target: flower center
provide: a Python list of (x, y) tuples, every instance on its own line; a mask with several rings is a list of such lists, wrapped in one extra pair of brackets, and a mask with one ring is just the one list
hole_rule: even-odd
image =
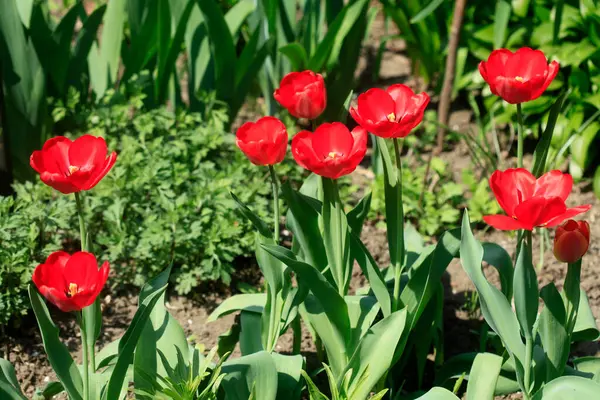
[(388, 121), (393, 122), (397, 121), (396, 120), (395, 112), (394, 114), (393, 112), (387, 115), (387, 117)]
[(69, 173), (71, 175), (79, 170), (79, 167), (75, 166), (72, 166), (72, 165), (68, 167)]
[(523, 77), (519, 76), (516, 76), (514, 79), (519, 82), (523, 83), (525, 81)]
[(343, 154), (333, 151), (332, 151), (328, 153), (327, 158), (335, 160), (337, 158), (342, 156)]
[(68, 298), (75, 296), (78, 292), (78, 285), (75, 283), (70, 283), (69, 286), (68, 290), (66, 294)]

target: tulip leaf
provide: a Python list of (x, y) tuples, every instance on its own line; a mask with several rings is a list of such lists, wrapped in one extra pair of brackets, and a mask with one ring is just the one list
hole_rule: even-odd
[(444, 0), (432, 0), (424, 7), (414, 16), (410, 19), (410, 23), (413, 24), (417, 23), (423, 20), (433, 13), (441, 4), (443, 4)]
[(242, 311), (240, 315), (240, 321), (241, 329), (239, 339), (241, 355), (247, 355), (257, 353), (264, 350), (261, 333), (266, 332), (261, 326), (261, 314), (253, 313), (255, 312)]
[(241, 294), (235, 295), (224, 300), (207, 318), (206, 322), (213, 322), (224, 316), (237, 311), (248, 311), (258, 313), (262, 313), (266, 300), (266, 295), (262, 293), (257, 293), (255, 294)]
[(263, 351), (224, 362), (221, 373), (225, 374), (221, 385), (224, 389), (226, 398), (232, 400), (246, 400), (251, 398), (251, 393), (254, 394), (254, 399), (267, 400), (275, 400), (277, 395), (278, 381), (278, 376), (276, 363), (268, 352)]
[(440, 387), (435, 387), (430, 390), (424, 395), (417, 398), (416, 400), (459, 400), (459, 398), (447, 389)]
[[(153, 382), (157, 381), (157, 376), (167, 376), (166, 365), (171, 366), (179, 365), (179, 356), (186, 360), (190, 359), (189, 348), (185, 332), (179, 323), (167, 310), (165, 306), (165, 293), (161, 297), (153, 309), (140, 337), (136, 347), (134, 358), (134, 385), (136, 389), (141, 389), (153, 394)], [(143, 377), (136, 372), (141, 369), (146, 373)], [(137, 396), (142, 399), (147, 397)], [(160, 358), (163, 362), (158, 362)]]
[(580, 288), (580, 300), (572, 339), (574, 342), (589, 341), (594, 341), (598, 340), (600, 333), (594, 315), (592, 313), (586, 291)]
[(346, 296), (345, 301), (348, 307), (349, 318), (352, 335), (351, 341), (348, 346), (349, 349), (354, 349), (371, 326), (379, 313), (380, 307), (375, 297), (371, 296), (365, 296), (356, 295), (352, 296)]
[(553, 283), (550, 283), (541, 289), (541, 296), (544, 302), (545, 306), (542, 311), (539, 318), (538, 330), (546, 357), (546, 374), (544, 381), (549, 382), (562, 375), (569, 355), (570, 346), (570, 342), (566, 328), (567, 321), (565, 308), (563, 303), (563, 299)]
[(511, 258), (507, 251), (501, 246), (495, 243), (483, 243), (482, 245), (484, 250), (483, 261), (494, 267), (498, 271), (501, 285), (502, 292), (509, 301), (512, 299), (513, 285), (513, 279), (514, 271)]
[(323, 238), (319, 226), (319, 213), (315, 207), (321, 208), (321, 203), (317, 200), (294, 190), (288, 181), (282, 184), (282, 193), (289, 208), (287, 215), (287, 226), (294, 235), (294, 239), (300, 246), (304, 261), (321, 271), (326, 267), (327, 258), (323, 242)]
[(359, 236), (362, 230), (362, 228), (370, 210), (372, 196), (372, 192), (368, 192), (359, 202), (347, 215), (348, 224), (352, 232)]
[(316, 48), (315, 52), (310, 59), (308, 63), (308, 69), (319, 72), (328, 67), (329, 62), (337, 62), (344, 39), (348, 34), (357, 20), (361, 15), (367, 2), (366, 0), (358, 0), (345, 6), (337, 15), (335, 19), (329, 26), (327, 32)]
[(476, 356), (469, 374), (466, 398), (466, 400), (475, 400), (490, 399), (494, 398), (496, 383), (500, 374), (503, 361), (502, 357), (489, 353), (481, 353)]
[(307, 63), (308, 55), (307, 57), (306, 50), (299, 43), (293, 42), (279, 48), (279, 52), (286, 56), (289, 60), (291, 64), (294, 71), (300, 71), (304, 70)]
[(511, 9), (511, 3), (507, 0), (499, 0), (496, 2), (496, 6), (494, 18), (494, 49), (498, 49), (502, 47), (505, 41), (506, 37), (506, 33), (508, 25), (510, 19)]
[(281, 400), (300, 399), (302, 387), (301, 382), (301, 373), (304, 363), (303, 355), (284, 355), (273, 352), (271, 355), (276, 367), (278, 375), (277, 396), (277, 400)]
[(549, 112), (547, 124), (536, 147), (534, 154), (534, 164), (532, 172), (534, 176), (539, 177), (545, 172), (547, 159), (550, 147), (555, 126), (563, 104), (567, 94), (567, 92), (562, 93), (553, 105)]
[(596, 398), (600, 392), (600, 384), (589, 379), (576, 376), (563, 376), (565, 377), (560, 377), (548, 383), (543, 387), (533, 396), (533, 400), (551, 400)]
[(242, 215), (251, 222), (257, 231), (262, 235), (266, 237), (271, 237), (272, 233), (271, 229), (266, 222), (265, 222), (245, 204), (232, 192), (230, 192), (231, 197), (235, 202), (238, 208), (237, 209), (241, 215)]
[(135, 348), (153, 309), (161, 298), (167, 287), (171, 269), (171, 265), (167, 269), (154, 278), (143, 287), (140, 293), (138, 309), (135, 314), (131, 323), (119, 342), (119, 347), (117, 359), (109, 379), (106, 389), (103, 393), (103, 400), (119, 398), (120, 394), (131, 364), (133, 361)]
[(510, 354), (514, 359), (516, 367), (519, 372), (517, 376), (523, 376), (523, 364), (525, 348), (520, 333), (519, 322), (513, 312), (510, 304), (504, 294), (488, 282), (482, 270), (483, 248), (473, 235), (470, 226), (468, 212), (465, 211), (461, 228), (462, 235), (460, 249), (460, 257), (463, 268), (475, 286), (479, 295), (482, 313), (486, 321), (495, 332), (499, 335)]
[(391, 349), (395, 348), (400, 340), (406, 325), (407, 313), (407, 309), (402, 309), (391, 314), (380, 321), (372, 327), (366, 332), (356, 348), (346, 368), (346, 371), (352, 370), (352, 377), (362, 377), (364, 373), (366, 378), (360, 379), (351, 379), (349, 391), (350, 395), (349, 398), (356, 399), (365, 399), (377, 383), (387, 372), (392, 365), (394, 353)]
[(402, 188), (398, 178), (398, 175), (390, 157), (387, 144), (383, 138), (377, 137), (377, 146), (380, 152), (383, 166), (384, 178), (385, 206), (385, 210), (387, 226), (387, 235), (391, 264), (394, 266), (402, 267), (404, 260), (404, 239), (403, 226), (404, 222), (402, 200)]
[(346, 293), (348, 284), (351, 277), (350, 252), (348, 236), (349, 230), (347, 218), (344, 211), (343, 205), (340, 199), (337, 181), (329, 178), (322, 178), (322, 184), (324, 197), (322, 213), (323, 221), (323, 238), (328, 264), (335, 283), (341, 292)]
[(48, 357), (49, 362), (68, 395), (72, 400), (83, 400), (83, 381), (77, 365), (71, 356), (68, 349), (61, 341), (59, 337), (59, 330), (52, 320), (48, 309), (42, 297), (32, 283), (29, 287), (29, 295), (32, 307), (34, 312), (39, 326), (43, 344)]
[(577, 358), (573, 360), (573, 365), (577, 371), (582, 372), (588, 374), (592, 374), (594, 381), (600, 383), (600, 358), (592, 356), (583, 357)]
[(297, 260), (294, 254), (289, 250), (283, 247), (274, 245), (261, 245), (265, 250), (280, 260), (294, 271), (301, 282), (308, 287), (311, 291), (319, 300), (327, 315), (344, 339), (344, 343), (348, 343), (350, 338), (350, 325), (347, 305), (343, 298), (339, 295), (337, 291), (317, 269), (303, 262)]
[(352, 258), (356, 260), (368, 281), (374, 294), (377, 299), (383, 313), (384, 317), (386, 317), (391, 314), (391, 299), (390, 294), (387, 288), (385, 280), (379, 268), (369, 251), (355, 232), (351, 232), (350, 237), (350, 246), (352, 254)]
[(520, 244), (514, 272), (513, 289), (516, 314), (524, 336), (526, 337), (532, 335), (533, 326), (537, 317), (539, 301), (539, 293), (537, 275), (534, 268), (531, 256), (531, 247), (528, 240), (523, 239)]
[(11, 363), (7, 360), (0, 357), (0, 394), (2, 399), (11, 400), (25, 400), (27, 399), (23, 394), (20, 388), (16, 375), (15, 370)]

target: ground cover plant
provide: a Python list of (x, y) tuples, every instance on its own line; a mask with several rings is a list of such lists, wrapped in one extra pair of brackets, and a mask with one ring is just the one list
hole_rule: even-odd
[[(600, 359), (579, 346), (600, 337), (592, 303), (598, 295), (583, 279), (593, 267), (594, 209), (578, 195), (574, 176), (557, 168), (553, 143), (571, 109), (564, 69), (572, 66), (530, 47), (489, 49), (475, 68), (484, 97), (467, 92), (480, 133), (477, 138), (426, 114), (438, 96), (397, 81), (354, 89), (357, 54), (379, 10), (368, 1), (300, 2), (112, 1), (89, 12), (81, 1), (71, 4), (55, 29), (40, 3), (14, 3), (8, 11), (14, 18), (0, 17), (1, 51), (14, 57), (16, 45), (6, 52), (7, 27), (18, 33), (17, 40), (43, 67), (48, 93), (60, 87), (66, 90), (50, 101), (41, 95), (53, 118), (54, 135), (46, 140), (34, 130), (35, 139), (17, 152), (22, 176), (35, 175), (35, 182), (14, 183), (15, 194), (0, 202), (1, 322), (31, 307), (45, 358), (54, 371), (36, 393), (35, 399), (255, 399), (436, 400), (518, 398), (533, 400), (598, 397)], [(383, 9), (402, 30), (414, 73), (436, 86), (443, 68), (445, 42), (457, 37), (443, 29), (447, 4), (433, 0), (424, 9), (419, 2), (382, 2)], [(198, 282), (217, 279), (226, 284), (239, 266), (233, 258), (251, 251), (253, 283), (212, 305), (204, 323), (224, 327), (213, 348), (188, 335), (192, 319), (173, 302), (175, 293), (192, 293), (196, 299), (210, 296)], [(60, 80), (62, 68), (40, 55), (40, 24), (68, 61), (90, 42), (92, 54), (82, 75), (94, 81), (76, 86)], [(0, 361), (0, 398), (28, 399), (17, 371), (23, 359), (7, 347)], [(450, 299), (466, 294), (472, 329), (447, 340), (457, 321), (447, 322)], [(117, 315), (106, 300), (126, 286), (136, 296), (135, 306), (129, 318)], [(485, 152), (488, 140), (497, 141), (514, 121), (515, 155)], [(446, 133), (461, 153), (425, 152), (438, 132)], [(233, 121), (248, 93), (262, 94), (255, 104), (261, 111)], [(468, 279), (471, 291), (455, 294), (447, 275), (457, 269)], [(99, 23), (86, 40), (71, 41), (77, 20), (84, 26), (92, 20)], [(535, 239), (543, 243), (553, 235), (552, 256), (534, 261)], [(23, 101), (25, 90), (18, 81), (4, 81), (3, 93)], [(477, 108), (482, 101), (505, 110), (510, 119), (496, 121), (488, 108)], [(552, 105), (535, 120), (530, 108), (546, 96)], [(122, 319), (123, 330), (106, 337), (114, 318)], [(543, 275), (545, 264), (558, 264), (559, 274)], [(459, 184), (451, 163), (466, 165)], [(552, 17), (560, 29), (562, 7)], [(436, 21), (440, 32), (425, 33)], [(493, 30), (508, 26), (500, 17)], [(522, 15), (521, 4), (514, 4), (515, 15)], [(378, 232), (382, 243), (372, 246)]]

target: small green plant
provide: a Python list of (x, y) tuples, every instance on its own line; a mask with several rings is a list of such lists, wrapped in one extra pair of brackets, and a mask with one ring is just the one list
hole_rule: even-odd
[[(309, 375), (303, 370), (301, 372), (306, 382), (310, 400), (349, 400), (353, 399), (353, 392), (350, 388), (353, 373), (351, 369), (345, 374), (339, 386), (329, 366), (325, 364), (322, 364), (327, 375), (331, 394), (331, 398), (328, 397), (320, 391), (311, 379)], [(357, 382), (355, 388), (360, 388), (362, 382), (368, 375), (368, 368), (363, 371), (361, 376), (356, 377)], [(377, 393), (370, 396), (368, 400), (380, 400), (388, 391), (388, 389), (384, 389)]]

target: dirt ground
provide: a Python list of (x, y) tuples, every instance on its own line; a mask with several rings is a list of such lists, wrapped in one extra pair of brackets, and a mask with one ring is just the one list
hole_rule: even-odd
[[(457, 259), (449, 267), (445, 276), (446, 300), (444, 304), (445, 348), (446, 359), (460, 352), (478, 350), (477, 330), (482, 320), (467, 310), (470, 296), (474, 288)], [(211, 323), (206, 323), (207, 316), (226, 298), (232, 294), (230, 289), (217, 284), (200, 287), (191, 297), (170, 296), (168, 300), (167, 307), (193, 341), (209, 349), (215, 345), (219, 334), (229, 329), (235, 317), (231, 315)], [(24, 320), (21, 328), (3, 333), (5, 338), (0, 338), (0, 354), (6, 355), (16, 368), (19, 381), (28, 398), (32, 396), (36, 387), (41, 387), (55, 377), (46, 359), (35, 321), (31, 318)], [(136, 309), (137, 291), (132, 289), (128, 294), (115, 297), (105, 294), (102, 301), (104, 320), (104, 328), (99, 344), (99, 348), (120, 336), (128, 326)], [(380, 79), (375, 85), (384, 86), (399, 82), (415, 87), (422, 86), (420, 81), (410, 76), (410, 60), (403, 55), (403, 43), (399, 40), (392, 40), (387, 43), (387, 48), (382, 61)], [(600, 314), (600, 270), (594, 267), (600, 263), (600, 240), (593, 239), (582, 269), (582, 285), (587, 292), (592, 310), (598, 321)], [(586, 184), (577, 186), (569, 201), (569, 205), (594, 204), (592, 210), (585, 215), (590, 223), (592, 238), (600, 238), (600, 225), (595, 223), (600, 217), (600, 204)], [(386, 266), (389, 262), (385, 232), (371, 223), (365, 227), (362, 238), (380, 266)], [(359, 80), (365, 84), (369, 81), (372, 54), (377, 51), (379, 39), (383, 34), (383, 21), (378, 18), (361, 62), (358, 74)], [(560, 290), (566, 272), (563, 264), (557, 262), (550, 251), (545, 251), (545, 265), (539, 271), (540, 287), (551, 281), (556, 282)], [(55, 312), (54, 316), (69, 349), (80, 359), (79, 334), (75, 326), (75, 321)], [(476, 232), (478, 239), (497, 243), (510, 250), (514, 248), (515, 238), (502, 232), (489, 230)], [(467, 150), (458, 146), (440, 156), (444, 159), (458, 161), (451, 164), (457, 176), (469, 160)], [(470, 112), (460, 109), (452, 114), (450, 125), (455, 130), (463, 129), (469, 124)], [(575, 351), (579, 355), (598, 355), (600, 351), (598, 342), (580, 344)], [(314, 359), (314, 348), (309, 334), (305, 331), (301, 351), (310, 359)], [(237, 274), (243, 277), (255, 277), (261, 274), (256, 266), (245, 262), (245, 269)], [(277, 350), (284, 351), (291, 349), (291, 335), (287, 334), (280, 339)], [(353, 278), (352, 288), (363, 286), (364, 279), (357, 268)], [(241, 120), (254, 118), (250, 111), (241, 114)], [(539, 253), (536, 239), (534, 255)], [(511, 396), (506, 398), (515, 399), (520, 397)]]

